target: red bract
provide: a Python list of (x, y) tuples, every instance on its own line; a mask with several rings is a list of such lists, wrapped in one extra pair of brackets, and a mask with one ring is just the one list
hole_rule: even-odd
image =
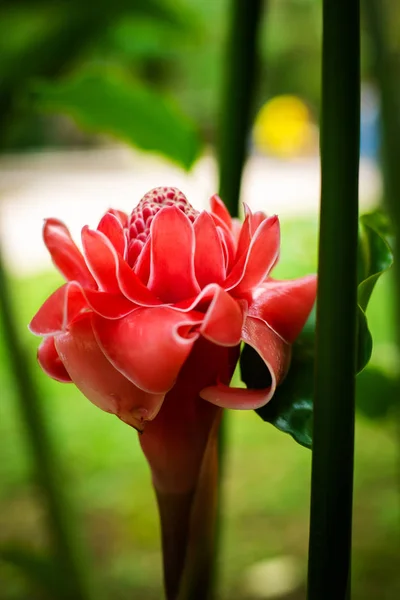
[[(130, 216), (114, 209), (106, 213), (95, 230), (84, 227), (82, 231), (83, 255), (73, 241), (66, 226), (56, 219), (48, 219), (44, 226), (44, 240), (54, 262), (67, 281), (47, 299), (30, 324), (32, 333), (45, 337), (38, 351), (38, 361), (46, 373), (59, 381), (73, 381), (89, 400), (142, 432), (141, 443), (152, 468), (154, 481), (164, 491), (190, 488), (194, 484), (209, 430), (220, 408), (254, 409), (267, 403), (286, 373), (290, 358), (290, 346), (304, 325), (315, 299), (316, 279), (312, 276), (290, 281), (278, 281), (268, 278), (278, 259), (280, 243), (279, 219), (247, 210), (243, 225), (232, 219), (218, 195), (211, 198), (211, 211), (195, 212), (182, 193), (173, 188), (158, 188), (146, 194)], [(230, 389), (229, 383), (237, 362), (241, 340), (250, 345), (260, 354), (271, 373), (271, 386), (263, 390)]]

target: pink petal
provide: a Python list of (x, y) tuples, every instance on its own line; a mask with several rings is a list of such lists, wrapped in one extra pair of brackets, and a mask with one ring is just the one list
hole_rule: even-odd
[(98, 225), (97, 230), (104, 234), (108, 238), (115, 249), (122, 257), (125, 255), (126, 240), (121, 222), (114, 214), (108, 212), (103, 216)]
[(135, 273), (144, 284), (147, 285), (150, 276), (151, 254), (151, 240), (149, 237), (143, 248), (135, 266)]
[(63, 363), (73, 382), (88, 399), (104, 411), (116, 414), (121, 419), (141, 431), (145, 422), (153, 419), (158, 412), (163, 401), (164, 394), (149, 394), (138, 388), (117, 371), (106, 358), (100, 349), (94, 336), (91, 324), (91, 317), (89, 316), (75, 322), (71, 327), (69, 332), (56, 337), (55, 343), (57, 351)]
[(236, 296), (246, 296), (265, 279), (279, 256), (280, 240), (280, 230), (278, 216), (273, 216), (263, 221), (255, 233), (251, 241), (247, 254), (243, 254), (235, 265), (224, 283), (224, 288), (231, 291)]
[(83, 256), (71, 237), (69, 230), (60, 220), (50, 218), (46, 220), (43, 229), (43, 237), (45, 244), (51, 255), (53, 262), (67, 280), (68, 281), (76, 280), (85, 287), (97, 288), (95, 282), (90, 272), (87, 267)]
[(29, 326), (30, 331), (34, 334), (40, 336), (53, 335), (61, 331), (65, 331), (70, 323), (79, 315), (89, 309), (80, 285), (74, 282), (69, 282), (56, 290), (44, 303), (33, 318)]
[(197, 218), (194, 223), (195, 239), (196, 237), (195, 248), (195, 269), (196, 279), (201, 289), (210, 283), (221, 283), (225, 278), (224, 255), (220, 238), (216, 227), (213, 220), (209, 214), (204, 211)]
[(250, 245), (252, 236), (251, 225), (251, 215), (247, 215), (240, 231), (238, 239), (236, 254), (235, 259), (238, 260), (244, 255), (247, 255), (248, 250)]
[(98, 314), (106, 318), (113, 319), (117, 319), (125, 316), (137, 308), (138, 305), (134, 304), (124, 296), (120, 294), (111, 294), (104, 292), (100, 292), (92, 290), (85, 290), (84, 294), (91, 309)]
[(194, 312), (186, 314), (167, 307), (148, 308), (140, 308), (123, 318), (115, 321), (106, 320), (95, 315), (93, 321), (93, 328), (100, 347), (111, 363), (126, 377), (142, 389), (152, 393), (165, 393), (173, 387), (182, 365), (189, 354), (194, 342), (200, 335), (194, 331), (195, 326), (201, 323), (203, 315)]
[(39, 364), (45, 373), (55, 380), (62, 382), (72, 382), (63, 364), (60, 359), (56, 349), (53, 336), (44, 339), (39, 347), (37, 356)]
[(120, 290), (116, 274), (117, 262), (117, 255), (108, 238), (101, 232), (89, 229), (86, 225), (82, 230), (82, 242), (85, 255), (86, 261), (101, 291), (112, 293), (118, 293)]
[(281, 281), (269, 280), (254, 291), (253, 301), (250, 306), (249, 315), (262, 319), (285, 340), (289, 343), (293, 343), (302, 330), (315, 302), (317, 283), (317, 279), (314, 274), (294, 280)]
[(264, 361), (270, 372), (272, 381), (271, 386), (263, 390), (252, 390), (240, 388), (230, 388), (226, 385), (220, 384), (203, 389), (200, 394), (202, 398), (218, 406), (234, 409), (255, 409), (265, 405), (272, 397), (276, 388), (286, 375), (290, 360), (291, 347), (262, 321), (253, 317), (247, 317), (243, 331), (242, 339), (256, 350)]
[(110, 208), (107, 212), (113, 215), (118, 219), (124, 229), (128, 226), (128, 216), (125, 212), (115, 209)]
[(148, 306), (155, 306), (161, 303), (142, 282), (125, 261), (115, 250), (111, 243), (105, 235), (100, 232), (84, 227), (82, 231), (82, 239), (87, 262), (101, 290), (113, 294), (121, 293), (132, 302), (136, 304)]
[(195, 277), (194, 266), (194, 254), (195, 242), (193, 226), (187, 216), (175, 206), (163, 208), (157, 213), (151, 225), (151, 261), (150, 276), (148, 286), (163, 302), (176, 302), (185, 298), (193, 296), (200, 290)]
[(219, 196), (216, 194), (211, 197), (210, 201), (211, 211), (213, 213), (217, 216), (225, 223), (230, 231), (232, 224), (232, 219), (225, 205)]
[(222, 288), (218, 287), (213, 299), (206, 313), (200, 332), (206, 339), (218, 345), (225, 346), (234, 346), (240, 343), (244, 317), (243, 306), (226, 292)]

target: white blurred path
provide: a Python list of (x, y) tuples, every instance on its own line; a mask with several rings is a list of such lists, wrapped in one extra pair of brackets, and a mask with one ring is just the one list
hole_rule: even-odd
[[(80, 239), (80, 230), (85, 223), (95, 227), (104, 212), (111, 206), (130, 212), (146, 192), (156, 186), (174, 186), (180, 188), (196, 208), (207, 208), (209, 196), (217, 191), (217, 171), (215, 161), (209, 156), (198, 161), (191, 173), (187, 174), (167, 161), (150, 154), (135, 153), (124, 148), (115, 147), (104, 149), (37, 153), (25, 155), (3, 156), (0, 160), (0, 235), (7, 262), (14, 271), (20, 274), (38, 271), (50, 266), (50, 260), (41, 238), (42, 219), (50, 216), (62, 219), (69, 227), (76, 241)], [(318, 157), (283, 161), (254, 156), (248, 162), (244, 175), (242, 197), (252, 209), (294, 217), (306, 214), (317, 214), (319, 199), (319, 166)], [(360, 179), (360, 195), (363, 207), (372, 206), (379, 195), (381, 185), (379, 173), (373, 164), (362, 161)]]

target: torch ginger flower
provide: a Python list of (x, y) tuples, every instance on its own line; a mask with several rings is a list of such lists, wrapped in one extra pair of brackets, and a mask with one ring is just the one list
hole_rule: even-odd
[[(232, 219), (218, 195), (211, 198), (211, 211), (196, 212), (178, 189), (162, 187), (148, 192), (129, 216), (118, 210), (108, 210), (96, 229), (82, 228), (83, 255), (74, 243), (65, 224), (55, 219), (45, 220), (44, 241), (55, 264), (67, 281), (46, 300), (30, 323), (31, 332), (44, 338), (38, 350), (39, 365), (51, 377), (62, 382), (73, 382), (87, 398), (100, 408), (115, 415), (141, 432), (140, 441), (151, 467), (156, 488), (166, 493), (186, 492), (195, 486), (209, 432), (221, 408), (254, 409), (268, 403), (289, 367), (291, 345), (302, 329), (315, 300), (316, 280), (314, 275), (287, 281), (271, 280), (268, 275), (278, 260), (280, 245), (279, 219), (247, 210), (244, 224)], [(271, 372), (271, 386), (263, 390), (230, 389), (229, 383), (238, 360), (241, 340), (254, 347)]]

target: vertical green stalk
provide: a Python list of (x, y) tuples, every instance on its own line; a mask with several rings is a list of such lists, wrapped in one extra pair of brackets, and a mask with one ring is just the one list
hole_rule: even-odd
[[(251, 112), (255, 88), (257, 60), (257, 36), (263, 10), (266, 0), (231, 0), (229, 7), (230, 20), (225, 57), (225, 68), (220, 107), (221, 112), (218, 135), (219, 194), (226, 205), (232, 217), (237, 217), (239, 213), (239, 201), (242, 175), (247, 153), (248, 136), (251, 123)], [(217, 556), (221, 523), (221, 483), (224, 471), (227, 423), (225, 414), (221, 421), (218, 440), (219, 483), (219, 499), (217, 521), (215, 551), (214, 556)], [(213, 579), (215, 589), (217, 574), (214, 560)]]
[(348, 600), (351, 593), (351, 547), (355, 393), (357, 284), (358, 188), (360, 99), (360, 45), (359, 0), (323, 0), (322, 120), (321, 129), (321, 200), (315, 382), (310, 535), (309, 558), (308, 600)]
[(57, 597), (64, 600), (87, 600), (89, 595), (80, 558), (74, 546), (63, 496), (61, 491), (62, 485), (60, 470), (42, 411), (41, 404), (31, 369), (31, 364), (27, 359), (20, 341), (15, 319), (9, 287), (4, 265), (0, 253), (0, 319), (5, 345), (8, 351), (10, 369), (13, 376), (21, 417), (24, 422), (36, 472), (36, 478), (45, 506), (57, 570), (54, 580), (58, 581)]
[(262, 14), (263, 0), (231, 0), (230, 5), (230, 22), (225, 59), (225, 76), (221, 102), (221, 117), (219, 129), (218, 151), (219, 173), (219, 193), (233, 217), (238, 215), (240, 189), (243, 167), (246, 158), (256, 71), (257, 55), (257, 33)]
[(398, 342), (400, 346), (400, 267), (399, 254), (400, 232), (400, 172), (398, 164), (400, 153), (400, 73), (397, 60), (389, 45), (389, 33), (387, 9), (387, 3), (382, 0), (364, 0), (363, 6), (371, 38), (372, 62), (373, 73), (378, 85), (380, 94), (381, 124), (382, 141), (381, 145), (384, 191), (384, 199), (391, 215), (396, 241), (395, 253), (396, 259), (394, 263), (397, 298), (397, 312)]

